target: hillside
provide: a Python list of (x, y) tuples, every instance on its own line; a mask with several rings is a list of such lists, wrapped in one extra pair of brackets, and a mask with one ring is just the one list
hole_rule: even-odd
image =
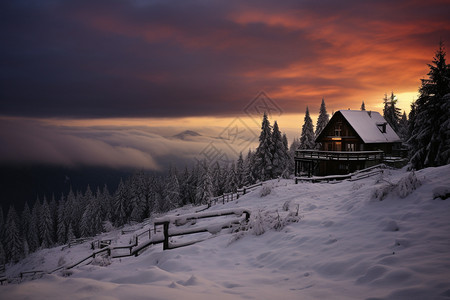
[[(261, 187), (233, 202), (213, 206), (208, 211), (236, 208), (247, 208), (252, 212), (249, 230), (232, 233), (225, 229), (204, 241), (187, 247), (164, 251), (161, 245), (154, 245), (138, 257), (112, 259), (109, 265), (91, 264), (16, 284), (0, 286), (0, 299), (60, 299), (64, 297), (74, 299), (203, 299), (286, 299), (450, 299), (450, 198), (443, 200), (449, 194), (450, 178), (450, 165), (442, 167), (425, 169), (412, 174), (403, 170), (385, 170), (384, 174), (354, 182), (348, 181), (328, 183), (300, 183), (296, 185), (292, 180), (274, 180), (264, 184), (271, 187), (271, 193), (261, 198)], [(18, 264), (7, 269), (7, 276), (13, 277), (24, 271), (35, 269), (51, 270), (61, 264), (70, 263), (91, 253), (89, 242), (62, 251), (61, 246), (36, 252)], [(113, 239), (113, 244), (128, 244), (133, 234), (121, 234), (120, 229), (101, 235)], [(170, 212), (174, 214), (194, 213), (200, 207), (186, 207)], [(140, 223), (127, 228), (141, 228)]]

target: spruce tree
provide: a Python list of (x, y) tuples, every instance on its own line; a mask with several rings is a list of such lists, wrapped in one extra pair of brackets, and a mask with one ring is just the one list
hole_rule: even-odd
[(394, 130), (397, 134), (399, 130), (398, 125), (398, 124), (401, 118), (401, 114), (400, 109), (396, 107), (397, 99), (396, 95), (392, 92), (391, 91), (391, 96), (388, 98), (386, 93), (383, 99), (384, 105), (383, 113), (384, 117), (387, 122)]
[(282, 137), (283, 143), (283, 154), (284, 158), (283, 169), (282, 177), (286, 179), (289, 178), (290, 174), (292, 174), (292, 172), (290, 170), (290, 164), (294, 162), (292, 161), (291, 163), (291, 157), (289, 153), (289, 147), (288, 140), (286, 134), (283, 134), (283, 139)]
[(230, 166), (225, 170), (227, 170), (226, 177), (226, 192), (231, 193), (229, 192), (234, 193), (237, 191), (238, 185), (237, 175), (236, 170), (235, 164), (233, 161)]
[(272, 129), (266, 113), (264, 113), (261, 129), (261, 133), (259, 137), (259, 145), (257, 149), (255, 154), (256, 158), (256, 164), (257, 178), (263, 181), (267, 180), (272, 178), (272, 168), (273, 148), (271, 136), (272, 134)]
[(365, 111), (366, 110), (364, 101), (362, 101), (361, 108), (360, 109), (361, 111)]
[(19, 261), (22, 257), (23, 251), (22, 239), (20, 235), (18, 219), (16, 212), (13, 206), (10, 206), (7, 216), (6, 220), (5, 231), (5, 252), (6, 260), (11, 262), (15, 262)]
[(408, 137), (408, 120), (406, 114), (406, 112), (403, 112), (403, 114), (398, 124), (398, 133), (400, 137), (401, 137), (403, 141), (406, 141)]
[(273, 127), (273, 131), (271, 136), (272, 152), (272, 176), (275, 178), (280, 176), (284, 173), (286, 159), (285, 154), (285, 147), (283, 143), (283, 139), (276, 120), (275, 120)]
[(58, 207), (57, 228), (57, 237), (56, 239), (58, 244), (62, 244), (66, 243), (67, 239), (67, 228), (65, 212), (65, 204), (64, 197), (62, 194), (61, 196)]
[(315, 135), (316, 136), (318, 136), (328, 123), (329, 119), (329, 116), (327, 112), (326, 107), (324, 100), (323, 98), (322, 101), (319, 112), (319, 116), (317, 120)]
[(174, 170), (171, 170), (169, 175), (166, 181), (166, 192), (163, 210), (168, 211), (175, 208), (179, 206), (180, 202), (180, 188), (178, 179)]
[(249, 149), (247, 156), (244, 162), (244, 174), (245, 172), (244, 181), (244, 186), (247, 186), (255, 183), (256, 179), (257, 178), (253, 175), (253, 171), (255, 163), (255, 156), (253, 152)]
[(118, 187), (114, 196), (114, 222), (116, 226), (120, 226), (125, 224), (129, 221), (129, 217), (131, 212), (130, 197), (128, 186), (121, 179), (119, 183)]
[(40, 236), (41, 244), (43, 248), (47, 248), (51, 246), (53, 243), (53, 222), (49, 206), (45, 197), (41, 208), (41, 214), (39, 230)]
[[(319, 116), (317, 120), (316, 126), (315, 137), (317, 137), (322, 131), (328, 123), (329, 121), (329, 116), (327, 112), (324, 100), (323, 98), (322, 101), (319, 112)], [(322, 144), (318, 143), (315, 146), (316, 149), (320, 149)]]
[(239, 155), (236, 165), (236, 170), (237, 182), (238, 188), (242, 188), (244, 186), (245, 178), (245, 173), (244, 160), (241, 152)]
[(422, 84), (419, 91), (420, 95), (415, 104), (416, 106), (412, 135), (409, 141), (412, 166), (417, 169), (426, 167), (443, 165), (450, 163), (450, 101), (450, 68), (445, 59), (446, 55), (442, 41), (438, 50), (435, 55), (432, 64), (429, 64), (430, 70), (428, 74), (429, 79), (422, 79)]
[(211, 178), (209, 172), (208, 166), (205, 161), (203, 161), (200, 168), (199, 169), (198, 183), (196, 191), (196, 200), (194, 204), (200, 205), (201, 204), (206, 204), (212, 196), (212, 190), (211, 192), (212, 185)]
[(302, 131), (300, 139), (300, 149), (314, 149), (315, 145), (314, 127), (313, 126), (312, 120), (311, 120), (308, 107), (307, 106), (304, 121), (304, 123), (302, 127)]

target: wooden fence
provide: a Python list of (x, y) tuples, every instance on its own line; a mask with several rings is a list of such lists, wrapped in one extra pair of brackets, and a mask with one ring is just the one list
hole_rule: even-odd
[[(205, 232), (211, 232), (211, 226), (204, 226), (180, 230), (169, 229), (170, 224), (177, 226), (185, 224), (188, 220), (193, 220), (218, 217), (230, 215), (235, 215), (240, 216), (245, 215), (245, 222), (249, 221), (250, 212), (244, 209), (238, 210), (228, 210), (194, 214), (172, 217), (165, 217), (154, 220), (154, 230), (156, 234), (157, 226), (163, 226), (163, 250), (172, 249), (187, 246), (200, 241), (192, 241), (187, 243), (174, 245), (168, 241), (172, 237)], [(241, 222), (242, 218), (237, 218), (214, 226), (214, 233), (218, 228), (220, 230), (231, 227), (233, 224), (237, 224)]]
[(239, 199), (239, 195), (244, 195), (257, 187), (262, 186), (262, 182), (249, 186), (244, 186), (243, 188), (239, 189), (235, 192), (226, 193), (220, 196), (215, 197), (210, 199), (207, 204), (208, 204), (208, 208), (219, 203), (225, 204), (225, 203), (233, 201)]

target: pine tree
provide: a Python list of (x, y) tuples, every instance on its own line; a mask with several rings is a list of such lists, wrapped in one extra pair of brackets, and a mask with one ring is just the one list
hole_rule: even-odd
[(29, 236), (28, 242), (31, 253), (35, 251), (40, 247), (41, 243), (39, 229), (40, 231), (41, 215), (41, 206), (39, 198), (37, 198), (37, 199), (33, 206), (32, 212), (32, 216), (29, 229), (28, 231), (29, 235)]
[(64, 197), (62, 194), (61, 196), (58, 207), (57, 228), (57, 242), (58, 244), (62, 244), (66, 243), (67, 239), (67, 230), (66, 232), (67, 226), (66, 222), (65, 209), (65, 204)]
[(365, 111), (366, 110), (364, 101), (362, 101), (361, 108), (360, 107), (361, 111)]
[(283, 134), (283, 154), (284, 158), (283, 169), (282, 177), (286, 179), (288, 179), (291, 173), (290, 171), (291, 158), (289, 152), (289, 147), (288, 140), (286, 134)]
[(166, 193), (165, 197), (164, 206), (162, 209), (164, 211), (168, 211), (175, 208), (179, 206), (180, 202), (180, 188), (178, 179), (175, 170), (171, 170), (168, 177), (166, 181), (166, 187), (165, 189)]
[(18, 218), (15, 210), (13, 206), (10, 206), (7, 216), (6, 220), (5, 231), (5, 255), (7, 261), (16, 262), (20, 260), (22, 256), (23, 252), (22, 238), (20, 236)]
[(212, 194), (211, 190), (212, 186), (211, 178), (209, 173), (208, 166), (205, 161), (203, 161), (199, 170), (200, 171), (198, 183), (196, 191), (196, 202), (193, 204), (206, 204), (209, 200), (211, 198)]
[(434, 57), (432, 64), (429, 64), (430, 70), (428, 74), (429, 79), (422, 79), (422, 84), (419, 91), (420, 95), (415, 104), (416, 106), (412, 135), (409, 141), (412, 166), (417, 169), (426, 167), (443, 165), (450, 163), (450, 86), (450, 67), (446, 62), (446, 55), (442, 41), (439, 48)]
[(4, 239), (4, 231), (5, 227), (4, 220), (4, 216), (2, 207), (0, 204), (0, 241), (3, 241)]
[(255, 166), (257, 173), (257, 178), (264, 181), (272, 178), (272, 158), (273, 148), (271, 136), (272, 132), (271, 126), (266, 113), (264, 113), (261, 129), (261, 133), (259, 137), (259, 145), (257, 149), (255, 154), (256, 158), (256, 166)]
[(128, 185), (125, 185), (121, 178), (118, 187), (114, 196), (114, 218), (116, 226), (120, 226), (126, 224), (129, 220), (130, 212), (131, 214), (130, 195)]
[(254, 166), (256, 165), (255, 160), (255, 156), (253, 152), (249, 149), (247, 156), (244, 162), (244, 169), (245, 171), (244, 186), (247, 186), (255, 183), (256, 182), (256, 178), (254, 175)]
[(403, 114), (398, 124), (398, 133), (400, 137), (401, 137), (403, 141), (406, 141), (408, 137), (408, 120), (406, 114), (406, 112), (403, 112)]
[(395, 96), (393, 92), (391, 92), (391, 96), (388, 98), (386, 93), (383, 99), (384, 105), (383, 114), (385, 119), (389, 125), (393, 128), (395, 132), (398, 132), (399, 128), (398, 129), (398, 124), (401, 118), (401, 114), (400, 109), (396, 107), (397, 99), (396, 94)]
[(236, 170), (235, 164), (233, 161), (232, 164), (225, 170), (227, 170), (226, 177), (226, 192), (231, 193), (229, 192), (234, 193), (237, 191), (238, 185), (237, 175)]
[(112, 203), (112, 199), (108, 189), (107, 185), (105, 184), (102, 190), (102, 193), (100, 199), (100, 204), (102, 215), (102, 220), (107, 221), (112, 221), (113, 210)]
[(25, 240), (28, 240), (30, 238), (29, 235), (29, 231), (31, 220), (32, 222), (32, 217), (31, 212), (27, 201), (24, 206), (24, 208), (22, 212), (21, 217), (20, 235), (24, 237)]
[(131, 189), (130, 193), (131, 195), (131, 220), (138, 222), (141, 222), (144, 218), (146, 214), (147, 210), (147, 206), (148, 202), (146, 196), (146, 174), (142, 171), (133, 176), (131, 179)]
[(44, 196), (44, 200), (41, 209), (41, 216), (39, 226), (39, 231), (41, 243), (42, 247), (45, 248), (50, 247), (53, 243), (53, 238), (52, 234), (53, 232), (53, 222), (49, 206), (48, 205), (46, 198)]
[(326, 107), (324, 100), (323, 98), (322, 101), (319, 112), (319, 115), (316, 126), (315, 136), (318, 136), (328, 123), (329, 119), (329, 116), (327, 112)]
[[(329, 116), (327, 112), (324, 100), (323, 98), (322, 101), (319, 112), (319, 115), (316, 126), (315, 137), (319, 136), (319, 135), (328, 123), (329, 121)], [(318, 143), (315, 146), (316, 149), (320, 149), (322, 144)]]
[(238, 188), (242, 188), (244, 186), (245, 178), (244, 160), (243, 159), (242, 152), (240, 152), (236, 165), (236, 170), (237, 182)]
[(190, 175), (187, 166), (185, 166), (185, 168), (182, 174), (180, 182), (180, 197), (181, 205), (183, 206), (188, 204), (189, 202), (189, 179)]
[(275, 120), (273, 127), (273, 131), (271, 136), (272, 152), (272, 176), (276, 178), (282, 175), (284, 171), (286, 158), (285, 155), (285, 147), (283, 143), (283, 139), (276, 120)]
[(310, 117), (309, 110), (307, 106), (304, 121), (304, 123), (302, 127), (302, 131), (300, 139), (300, 149), (314, 149), (315, 145), (315, 141), (314, 130), (311, 118)]

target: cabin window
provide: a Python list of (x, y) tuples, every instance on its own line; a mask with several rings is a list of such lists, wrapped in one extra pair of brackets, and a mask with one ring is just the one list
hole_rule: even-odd
[(386, 133), (386, 124), (388, 123), (378, 123), (377, 126), (379, 130), (383, 133)]
[(330, 151), (332, 151), (332, 143), (329, 143), (327, 144), (328, 148), (327, 150)]
[(347, 143), (346, 146), (346, 151), (355, 151), (356, 147), (357, 146), (353, 143)]
[(341, 132), (342, 130), (341, 128), (342, 124), (343, 123), (340, 122), (336, 123), (334, 132), (334, 136), (341, 136)]

